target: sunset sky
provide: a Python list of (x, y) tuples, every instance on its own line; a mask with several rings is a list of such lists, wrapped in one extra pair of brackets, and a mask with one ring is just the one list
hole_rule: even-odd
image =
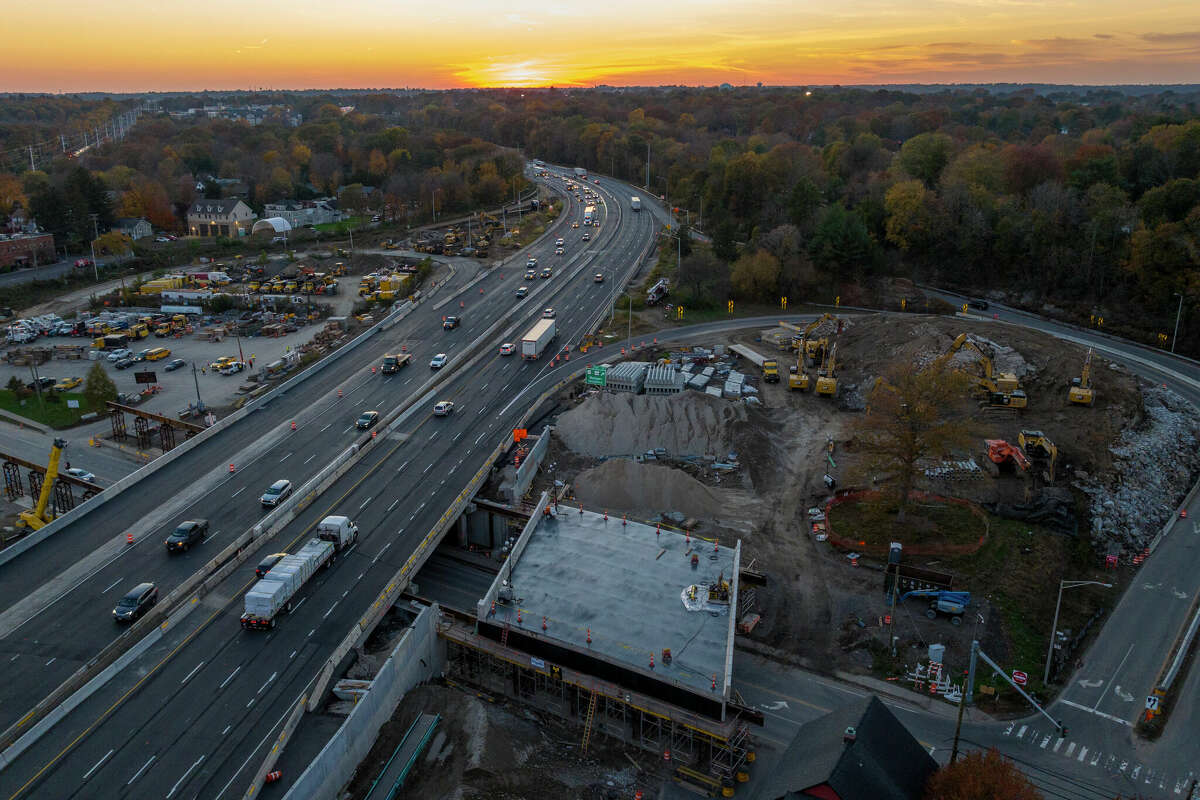
[(0, 91), (133, 91), (268, 88), (528, 86), (589, 86), (599, 84), (819, 84), (987, 82), (1107, 83), (1200, 83), (1200, 2), (1167, 0), (842, 0), (700, 0), (553, 2), (460, 0), (456, 2), (271, 0), (182, 2), (155, 0), (43, 0), (7, 4), (5, 46), (0, 54)]

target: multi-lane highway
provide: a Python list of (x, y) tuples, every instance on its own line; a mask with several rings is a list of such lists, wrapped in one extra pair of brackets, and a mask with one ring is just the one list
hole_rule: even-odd
[[(322, 666), (325, 659), (536, 396), (558, 378), (548, 359), (528, 362), (497, 356), (498, 337), (477, 363), (452, 375), (436, 397), (457, 403), (453, 416), (436, 419), (424, 408), (372, 450), (315, 503), (269, 541), (157, 646), (76, 710), (0, 775), (0, 787), (9, 795), (48, 790), (55, 796), (110, 796), (114, 790), (135, 796), (161, 788), (164, 795), (217, 797), (250, 777), (244, 769), (281, 715)], [(654, 229), (652, 215), (630, 213), (625, 196), (600, 188), (604, 200), (601, 229), (569, 228), (583, 205), (570, 202), (566, 216), (546, 239), (566, 238), (566, 254), (555, 257), (551, 241), (533, 249), (540, 266), (554, 266), (554, 277), (537, 283), (529, 299), (517, 300), (514, 289), (523, 284), (523, 262), (495, 272), (463, 295), (463, 327), (442, 332), (441, 314), (459, 312), (457, 299), (439, 311), (417, 309), (424, 322), (401, 337), (386, 333), (373, 358), (357, 353), (343, 359), (355, 363), (339, 401), (330, 383), (293, 435), (284, 419), (269, 442), (213, 490), (200, 491), (184, 511), (172, 511), (165, 524), (198, 515), (211, 520), (212, 540), (195, 552), (168, 559), (160, 541), (148, 541), (104, 565), (39, 615), (12, 631), (4, 642), (39, 678), (23, 679), (25, 694), (7, 688), (4, 704), (26, 708), (114, 634), (109, 613), (117, 591), (146, 578), (169, 586), (182, 580), (261, 515), (256, 496), (274, 478), (304, 479), (356, 438), (352, 420), (363, 410), (392, 408), (428, 376), (427, 356), (462, 348), (496, 319), (523, 304), (526, 311), (512, 329), (518, 337), (547, 305), (556, 309), (560, 344), (574, 343), (609, 305), (615, 273), (625, 273), (647, 248)], [(295, 548), (321, 517), (334, 511), (351, 515), (360, 523), (360, 543), (308, 589), (303, 603), (276, 630), (266, 635), (243, 631), (236, 621), (259, 555)], [(418, 356), (418, 363), (393, 377), (370, 374), (369, 366), (402, 341)], [(597, 271), (610, 273), (604, 284), (592, 282)], [(53, 644), (42, 650), (53, 622)], [(56, 673), (59, 659), (74, 663)], [(583, 232), (592, 232), (593, 242), (580, 242)]]

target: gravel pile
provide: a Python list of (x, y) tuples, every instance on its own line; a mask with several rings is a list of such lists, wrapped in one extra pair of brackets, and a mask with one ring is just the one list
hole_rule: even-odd
[(611, 512), (634, 511), (653, 516), (655, 512), (677, 509), (689, 516), (721, 516), (723, 504), (714, 491), (681, 470), (659, 465), (637, 463), (627, 459), (614, 459), (579, 474), (575, 482), (575, 494), (584, 504), (593, 509), (602, 508)]
[(656, 448), (664, 448), (672, 455), (710, 455), (722, 457), (731, 449), (732, 424), (746, 419), (745, 407), (697, 392), (688, 391), (676, 395), (659, 396), (601, 392), (589, 397), (585, 402), (561, 416), (555, 430), (558, 437), (575, 453), (596, 457), (640, 454)]
[(1092, 522), (1092, 540), (1102, 551), (1134, 553), (1144, 548), (1176, 511), (1179, 502), (1191, 488), (1200, 469), (1200, 418), (1195, 407), (1170, 391), (1153, 386), (1142, 389), (1145, 417), (1140, 423), (1125, 429), (1116, 445), (1110, 448), (1115, 465), (1112, 484), (1102, 485), (1085, 473), (1077, 472), (1074, 485), (1088, 496)]

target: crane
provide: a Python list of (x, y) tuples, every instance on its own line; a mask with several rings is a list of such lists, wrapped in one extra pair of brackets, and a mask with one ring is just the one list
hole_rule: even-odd
[(53, 442), (45, 475), (37, 503), (33, 509), (20, 513), (16, 524), (20, 527), (27, 527), (33, 530), (39, 530), (53, 520), (53, 516), (47, 514), (47, 510), (56, 478), (58, 474), (58, 466), (62, 452), (68, 445), (66, 439), (56, 438)]
[(1090, 374), (1093, 351), (1089, 347), (1084, 361), (1080, 377), (1072, 380), (1072, 384), (1069, 390), (1068, 399), (1070, 403), (1089, 406), (1093, 404), (1095, 399), (1095, 392), (1091, 385)]
[(831, 397), (836, 395), (838, 385), (836, 375), (836, 361), (837, 345), (836, 341), (829, 349), (818, 373), (815, 390), (818, 395)]

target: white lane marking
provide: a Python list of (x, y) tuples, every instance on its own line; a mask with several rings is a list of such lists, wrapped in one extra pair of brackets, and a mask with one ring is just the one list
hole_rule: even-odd
[(339, 601), (335, 601), (323, 616), (323, 619), (327, 618), (332, 612), (336, 607)]
[(305, 464), (305, 465), (311, 461), (312, 459), (316, 457), (316, 453), (315, 453), (311, 455), (302, 463)]
[(294, 658), (298, 651), (297, 650), (293, 650), (289, 656), (289, 660), (295, 659)]
[(246, 487), (242, 487), (232, 494), (230, 498), (235, 497), (245, 490)]
[(1058, 701), (1063, 704), (1079, 710), (1087, 712), (1116, 723), (1124, 725), (1128, 727), (1133, 727), (1130, 722), (1114, 715), (1099, 711), (1065, 699)]
[(10, 660), (10, 663), (16, 660), (20, 657), (20, 654), (16, 654), (18, 655), (14, 655)]
[(243, 762), (235, 771), (228, 781), (217, 795), (211, 800), (219, 800), (229, 788), (254, 757), (257, 752), (265, 745), (267, 741), (276, 735), (274, 732), (283, 722), (286, 717), (291, 713), (291, 704), (288, 704), (280, 718), (268, 729), (262, 740), (250, 750), (246, 758)]
[(1092, 708), (1094, 712), (1107, 694), (1108, 688), (1111, 687), (1114, 680), (1120, 672), (1121, 669), (1131, 653), (1135, 644), (1131, 644), (1127, 652), (1109, 680), (1108, 685), (1105, 690)]
[(439, 433), (440, 432), (435, 430), (431, 435), (429, 438), (429, 441), (432, 441), (436, 439)]
[(171, 798), (181, 785), (194, 769), (202, 763), (206, 756), (201, 756), (181, 777), (171, 789), (166, 796), (167, 799)]
[(425, 507), (426, 503), (427, 502), (423, 502), (417, 507), (416, 511), (418, 512)]
[(391, 512), (396, 506), (399, 502), (398, 498), (387, 508), (387, 512)]
[(58, 657), (53, 657), (47, 662), (46, 662), (45, 666), (50, 666), (57, 658)]
[(354, 429), (354, 426), (349, 426), (345, 429), (344, 429), (343, 433), (349, 432)]
[(323, 432), (329, 428), (332, 424), (332, 422), (326, 425), (320, 429), (320, 432)]
[(462, 437), (462, 433), (461, 431), (453, 437), (453, 441), (458, 441), (458, 439)]
[(284, 461), (292, 455), (293, 455), (293, 452), (290, 452), (280, 458), (280, 464)]
[(269, 685), (273, 681), (274, 681), (278, 674), (277, 672), (273, 672), (272, 674), (265, 682), (256, 693), (256, 695), (261, 694)]
[(123, 580), (123, 578), (119, 578), (101, 592), (103, 594), (115, 587), (119, 583)]
[(480, 389), (480, 391), (486, 390), (487, 386), (488, 388), (489, 383), (485, 383)]
[(423, 470), (422, 474), (427, 473), (432, 467), (432, 463), (431, 463)]
[(410, 515), (409, 521), (411, 521), (415, 519), (416, 513), (415, 511), (412, 515)]
[(219, 530), (211, 533), (203, 540), (201, 544), (205, 544), (211, 539), (215, 537), (220, 535), (221, 532)]
[(486, 409), (486, 406), (480, 408), (480, 409), (477, 413), (477, 415), (481, 415), (485, 413)]
[(311, 630), (310, 630), (306, 638), (309, 637), (311, 637), (315, 632), (315, 628)]
[(389, 541), (382, 547), (380, 551), (380, 555), (390, 547), (392, 542)]
[(245, 706), (247, 709), (251, 707), (255, 701), (256, 698), (251, 698)]
[(356, 582), (357, 581), (361, 580), (364, 576), (365, 573), (360, 573), (360, 575), (356, 578)]
[(397, 472), (402, 472), (407, 466), (411, 459), (410, 460), (406, 460), (397, 470)]
[(205, 662), (201, 660), (196, 666), (182, 681), (181, 679), (181, 684), (185, 684), (204, 664)]
[(145, 763), (131, 778), (126, 785), (128, 786), (138, 779), (156, 758), (153, 754)]
[(350, 590), (345, 590), (347, 591), (344, 591), (342, 596), (340, 596), (344, 599), (348, 594), (348, 591)]
[(82, 781), (86, 781), (115, 751), (115, 749), (110, 749), (96, 764), (83, 775)]
[(362, 510), (369, 503), (372, 498), (368, 497), (360, 506), (360, 510)]
[(444, 486), (446, 482), (446, 480), (445, 478), (440, 482), (439, 487)]
[(231, 729), (232, 725), (231, 724), (226, 726), (226, 728), (222, 731), (221, 735), (223, 736), (227, 734), (230, 729)]
[(475, 441), (475, 445), (478, 445), (481, 441), (486, 435), (486, 432), (480, 435)]
[(295, 613), (302, 605), (307, 599), (307, 597), (303, 597), (293, 608), (292, 613)]
[(1018, 731), (1017, 738), (1023, 738), (1024, 735), (1029, 726), (1023, 724)]
[(219, 685), (219, 689), (224, 689), (236, 675), (240, 671), (241, 667), (240, 665)]

